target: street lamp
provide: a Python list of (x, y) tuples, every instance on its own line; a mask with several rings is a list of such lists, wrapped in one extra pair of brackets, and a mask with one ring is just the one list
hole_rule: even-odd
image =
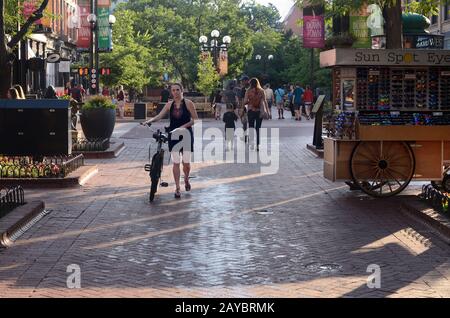
[(220, 36), (220, 32), (217, 30), (213, 30), (211, 33), (211, 38), (212, 38), (209, 45), (208, 44), (208, 37), (203, 35), (199, 37), (199, 42), (201, 45), (201, 50), (202, 52), (211, 51), (212, 53), (214, 65), (216, 69), (218, 68), (218, 64), (219, 56), (220, 52), (224, 52), (227, 51), (229, 44), (230, 46), (231, 41), (231, 37), (227, 35), (222, 38), (222, 45), (221, 43), (220, 45), (218, 40)]
[[(99, 64), (98, 31), (97, 15), (98, 15), (97, 8), (98, 10), (97, 0), (95, 0), (95, 4), (91, 2), (91, 13), (87, 16), (87, 20), (91, 27), (91, 31), (90, 56), (90, 85), (89, 90), (92, 96), (93, 95), (98, 93), (98, 87), (99, 79), (98, 75)], [(108, 20), (110, 28), (111, 30), (116, 20), (115, 15), (109, 15)]]
[(267, 56), (264, 56), (264, 59), (262, 55), (258, 54), (255, 57), (255, 58), (259, 63), (262, 59), (263, 61), (264, 72), (263, 76), (265, 77), (267, 76), (266, 71), (267, 73), (267, 61), (270, 61), (274, 59), (274, 56), (271, 54)]

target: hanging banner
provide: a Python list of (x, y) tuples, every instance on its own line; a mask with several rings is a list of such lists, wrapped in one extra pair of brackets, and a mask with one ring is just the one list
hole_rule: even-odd
[(98, 0), (98, 7), (97, 11), (98, 15), (98, 37), (99, 35), (98, 41), (98, 45), (99, 51), (103, 51), (103, 52), (111, 50), (111, 31), (109, 23), (110, 7), (110, 0)]
[(224, 76), (228, 74), (228, 52), (226, 51), (222, 51), (220, 52), (219, 65), (219, 74), (222, 76)]
[(323, 48), (325, 45), (324, 19), (324, 17), (320, 15), (314, 16), (303, 16), (303, 48)]
[(371, 48), (372, 43), (370, 35), (370, 31), (367, 25), (367, 16), (350, 16), (350, 32), (355, 38), (353, 45), (354, 48)]
[(79, 0), (78, 4), (79, 8), (79, 17), (78, 22), (79, 20), (80, 27), (78, 31), (77, 49), (80, 51), (84, 51), (89, 50), (90, 46), (91, 38), (91, 28), (90, 24), (87, 19), (87, 17), (91, 12), (89, 0)]

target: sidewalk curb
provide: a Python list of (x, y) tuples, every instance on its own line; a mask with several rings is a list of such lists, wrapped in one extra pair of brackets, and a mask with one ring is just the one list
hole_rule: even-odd
[(418, 198), (414, 198), (414, 199), (402, 202), (400, 208), (401, 212), (409, 215), (420, 220), (443, 236), (446, 240), (449, 245), (450, 243), (450, 219), (447, 217), (437, 212), (432, 208)]
[(309, 144), (307, 144), (306, 148), (310, 151), (317, 155), (319, 159), (320, 158), (324, 158), (324, 150), (322, 149), (315, 149), (317, 148), (313, 145)]
[(18, 207), (12, 211), (7, 215), (0, 220), (0, 247), (10, 247), (15, 243), (10, 240), (10, 235), (26, 225), (34, 218), (45, 209), (45, 205), (43, 201), (33, 201)]

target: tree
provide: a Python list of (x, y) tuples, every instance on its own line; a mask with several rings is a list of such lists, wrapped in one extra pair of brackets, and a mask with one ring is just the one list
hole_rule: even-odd
[[(329, 16), (334, 16), (348, 14), (353, 10), (361, 8), (364, 3), (371, 4), (377, 4), (382, 8), (385, 22), (386, 45), (388, 49), (401, 49), (403, 44), (402, 37), (402, 7), (401, 0), (298, 0), (297, 3), (300, 7), (310, 4), (316, 5), (317, 4), (325, 5)], [(406, 10), (418, 10), (417, 13), (428, 14), (437, 12), (440, 4), (444, 3), (448, 0), (422, 0), (418, 1), (414, 1), (410, 4), (406, 6)]]
[(2, 79), (0, 82), (0, 97), (6, 98), (7, 91), (12, 85), (12, 65), (15, 58), (13, 52), (17, 45), (25, 36), (30, 29), (34, 22), (44, 17), (44, 11), (48, 4), (49, 0), (43, 0), (40, 5), (18, 30), (9, 29), (13, 26), (18, 24), (18, 20), (11, 13), (11, 11), (7, 12), (7, 8), (12, 9), (11, 6), (12, 1), (9, 1), (8, 8), (4, 0), (0, 0), (0, 78)]
[[(267, 80), (272, 81), (274, 80), (274, 72), (275, 66), (279, 63), (278, 59), (283, 56), (276, 54), (282, 45), (283, 35), (280, 31), (267, 27), (265, 29), (255, 33), (252, 38), (253, 53), (251, 59), (246, 64), (244, 72), (249, 75), (259, 77), (264, 85)], [(254, 56), (259, 55), (261, 56), (261, 60), (256, 60)], [(274, 56), (274, 60), (268, 60), (269, 55)], [(268, 75), (268, 78), (264, 77)]]
[(119, 5), (115, 12), (126, 9), (137, 13), (137, 18), (134, 24), (134, 30), (149, 34), (151, 38), (143, 45), (148, 48), (156, 48), (164, 50), (163, 61), (172, 71), (171, 78), (179, 78), (185, 87), (192, 88), (198, 77), (197, 67), (198, 63), (199, 44), (198, 40), (201, 35), (209, 35), (214, 28), (221, 32), (221, 36), (229, 34), (232, 38), (232, 43), (228, 53), (229, 59), (229, 76), (239, 76), (242, 72), (246, 61), (251, 58), (252, 50), (251, 42), (252, 30), (248, 27), (246, 14), (241, 8), (241, 0), (176, 0), (168, 2), (161, 0), (138, 0)]
[(215, 68), (212, 57), (209, 54), (205, 57), (200, 56), (200, 61), (198, 64), (198, 79), (196, 83), (196, 87), (202, 94), (206, 96), (210, 96), (210, 95), (218, 85), (220, 77)]
[(271, 3), (267, 6), (256, 4), (253, 0), (251, 3), (247, 3), (243, 5), (242, 10), (247, 18), (249, 27), (256, 32), (268, 27), (277, 30), (281, 30), (282, 26), (280, 21), (281, 17), (277, 8)]
[(128, 10), (115, 11), (116, 23), (113, 32), (113, 51), (109, 53), (102, 53), (100, 56), (100, 62), (103, 67), (107, 67), (111, 69), (111, 75), (106, 76), (101, 78), (103, 84), (109, 86), (114, 86), (123, 85), (128, 88), (133, 88), (140, 92), (145, 85), (159, 86), (161, 83), (161, 77), (164, 71), (163, 58), (165, 51), (162, 49), (144, 46), (152, 37), (147, 33), (143, 34), (135, 30), (134, 27), (137, 16), (135, 12)]

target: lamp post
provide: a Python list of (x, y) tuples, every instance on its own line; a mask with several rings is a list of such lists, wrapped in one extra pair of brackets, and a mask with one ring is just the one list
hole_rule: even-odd
[(205, 35), (200, 36), (199, 41), (201, 45), (201, 51), (204, 52), (211, 51), (215, 68), (219, 71), (219, 56), (221, 52), (226, 52), (231, 42), (231, 37), (227, 35), (222, 38), (222, 44), (219, 44), (218, 40), (220, 36), (220, 32), (217, 30), (213, 30), (211, 33), (211, 40), (209, 45), (208, 43), (208, 39)]
[[(98, 42), (99, 38), (98, 33), (99, 30), (97, 18), (98, 16), (98, 0), (91, 0), (91, 13), (86, 17), (91, 27), (91, 40), (89, 53), (90, 69), (90, 83), (89, 90), (91, 95), (94, 95), (98, 93), (99, 81), (99, 75), (98, 71), (99, 67), (99, 51)], [(111, 31), (113, 26), (116, 21), (115, 15), (109, 15), (108, 20)]]
[(267, 73), (267, 61), (270, 61), (274, 59), (274, 56), (271, 54), (267, 56), (263, 56), (259, 54), (258, 53), (255, 57), (256, 61), (260, 62), (262, 59), (263, 63), (263, 76), (264, 78), (268, 77), (266, 73)]

